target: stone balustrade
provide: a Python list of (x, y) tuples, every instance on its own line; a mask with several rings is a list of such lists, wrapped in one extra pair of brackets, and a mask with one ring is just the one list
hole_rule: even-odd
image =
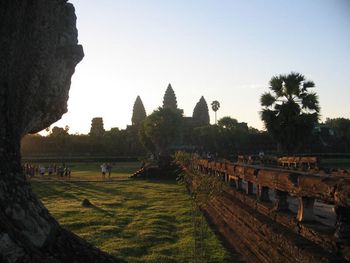
[[(201, 159), (192, 164), (192, 169), (209, 176), (216, 176), (227, 183), (223, 190), (223, 194), (230, 197), (238, 198), (243, 204), (268, 217), (277, 223), (282, 225), (295, 233), (316, 244), (332, 254), (340, 255), (345, 260), (350, 260), (350, 178), (338, 176), (313, 174), (282, 169), (242, 164), (236, 164), (226, 161), (218, 162)], [(329, 211), (322, 215), (322, 211), (315, 215), (315, 207), (316, 203), (331, 206), (330, 210), (333, 214), (335, 220), (328, 220), (327, 225), (325, 222), (329, 213)], [(297, 202), (297, 211), (291, 212), (292, 201)]]

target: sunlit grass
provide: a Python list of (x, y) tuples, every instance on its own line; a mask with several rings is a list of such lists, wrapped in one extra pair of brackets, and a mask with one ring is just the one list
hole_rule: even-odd
[[(120, 176), (126, 180), (117, 180), (110, 182), (32, 181), (33, 189), (56, 219), (65, 227), (92, 243), (103, 250), (129, 262), (195, 262), (194, 222), (195, 218), (190, 197), (184, 187), (175, 182), (161, 181), (127, 180), (127, 176), (137, 168), (138, 164), (123, 165), (123, 167), (115, 168), (114, 177)], [(207, 262), (233, 262), (232, 258), (206, 224), (203, 226), (205, 234), (205, 253)], [(80, 165), (73, 167), (73, 178), (77, 173), (86, 178), (94, 178), (94, 176), (100, 176), (98, 164)], [(89, 207), (83, 207), (81, 203), (86, 197), (93, 205)]]

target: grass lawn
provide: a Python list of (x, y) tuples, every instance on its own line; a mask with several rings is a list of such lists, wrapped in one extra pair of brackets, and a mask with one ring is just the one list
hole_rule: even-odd
[[(139, 167), (139, 163), (118, 163), (113, 168), (113, 181), (109, 182), (89, 181), (91, 182), (73, 181), (76, 179), (101, 180), (99, 164), (94, 163), (84, 164), (72, 164), (72, 181), (66, 181), (58, 180), (54, 177), (50, 180), (35, 179), (31, 181), (34, 191), (53, 215), (62, 225), (95, 245), (103, 250), (129, 262), (234, 262), (232, 256), (225, 250), (220, 242), (205, 222), (200, 224), (202, 218), (192, 208), (192, 203), (189, 196), (184, 187), (175, 182), (161, 181), (129, 180), (128, 176)], [(80, 202), (87, 197), (94, 206), (88, 207), (83, 207)]]

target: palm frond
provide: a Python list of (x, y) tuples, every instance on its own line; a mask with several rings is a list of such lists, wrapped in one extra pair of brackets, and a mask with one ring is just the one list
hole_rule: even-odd
[(305, 78), (302, 74), (293, 72), (291, 73), (285, 77), (285, 84), (286, 92), (289, 98), (292, 98), (293, 95), (299, 96), (301, 92), (301, 88), (300, 87), (303, 80), (304, 82)]
[(212, 110), (216, 112), (216, 110), (217, 112), (220, 107), (220, 103), (216, 100), (211, 103), (212, 109)]
[(315, 83), (312, 81), (305, 81), (303, 84), (302, 90), (303, 92), (307, 91), (308, 88), (312, 88), (315, 87)]
[(302, 100), (304, 97), (308, 95), (308, 93), (306, 92), (301, 92), (298, 97), (298, 98)]
[(274, 93), (275, 91), (276, 96), (280, 97), (283, 96), (283, 87), (282, 82), (283, 84), (283, 78), (282, 80), (281, 76), (275, 76), (271, 78), (270, 83), (269, 81), (270, 87), (269, 87)]
[(313, 111), (319, 112), (320, 110), (318, 99), (318, 97), (316, 93), (307, 93), (302, 99), (302, 108), (304, 109), (311, 110), (315, 110)]
[(305, 79), (304, 75), (301, 74), (296, 72), (290, 72), (292, 73), (288, 75), (293, 77), (291, 78), (294, 78), (297, 83), (301, 83), (301, 82), (305, 81)]
[(260, 99), (260, 102), (263, 107), (268, 107), (272, 106), (272, 104), (276, 102), (276, 100), (274, 96), (269, 92), (264, 92), (266, 93), (263, 93)]

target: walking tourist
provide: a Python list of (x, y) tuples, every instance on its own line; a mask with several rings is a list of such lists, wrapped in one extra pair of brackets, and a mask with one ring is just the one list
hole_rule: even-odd
[(108, 174), (108, 180), (111, 180), (111, 176), (112, 166), (110, 163), (107, 163), (106, 167), (106, 171)]
[(101, 166), (102, 180), (105, 180), (105, 175), (107, 171), (107, 167), (105, 163), (104, 162)]
[(39, 168), (39, 172), (42, 177), (45, 173), (45, 167), (44, 166), (40, 166)]

